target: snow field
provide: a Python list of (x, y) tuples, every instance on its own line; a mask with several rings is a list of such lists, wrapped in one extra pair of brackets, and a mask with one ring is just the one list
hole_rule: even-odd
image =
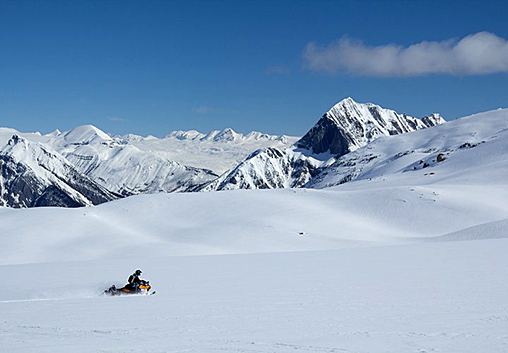
[(75, 209), (42, 208), (20, 210), (0, 208), (0, 221), (2, 225), (2, 235), (0, 251), (0, 264), (31, 263), (119, 258), (141, 251), (157, 257), (169, 256), (317, 250), (406, 243), (415, 239), (441, 236), (467, 228), (508, 218), (508, 188), (503, 185), (437, 185), (372, 188), (358, 186), (356, 190), (338, 187), (325, 190), (245, 190), (209, 193), (141, 195), (104, 204), (99, 206)]
[[(30, 352), (182, 352), (411, 352), (505, 352), (508, 344), (508, 282), (506, 278), (508, 239), (489, 240), (346, 249), (324, 251), (154, 258), (148, 254), (123, 259), (1, 266), (9, 281), (10, 289), (0, 294), (0, 339), (3, 351)], [(157, 291), (156, 295), (148, 297), (102, 297), (97, 294), (112, 283), (120, 284), (138, 266)]]
[[(508, 344), (508, 304), (506, 275), (508, 242), (505, 230), (508, 199), (505, 185), (436, 185), (383, 187), (388, 181), (362, 186), (360, 182), (324, 190), (264, 190), (185, 194), (164, 194), (136, 196), (93, 207), (74, 209), (41, 208), (20, 210), (0, 209), (2, 270), (10, 289), (0, 293), (0, 351), (35, 352), (275, 352), (356, 352), (505, 352)], [(135, 268), (140, 268), (158, 294), (147, 297), (104, 297), (99, 294), (112, 284), (121, 285)]]

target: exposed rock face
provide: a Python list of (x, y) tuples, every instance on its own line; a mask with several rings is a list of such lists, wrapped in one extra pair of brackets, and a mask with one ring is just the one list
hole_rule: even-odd
[(356, 103), (353, 99), (347, 98), (337, 104), (324, 114), (314, 127), (296, 143), (298, 147), (309, 150), (316, 154), (327, 152), (338, 157), (364, 146), (379, 137), (400, 134), (410, 132), (444, 123), (446, 121), (438, 114), (433, 114), (420, 119), (403, 114), (399, 114), (392, 110), (384, 109), (377, 105), (369, 103), (365, 104)]
[(342, 129), (337, 126), (334, 121), (330, 119), (325, 115), (305, 136), (296, 143), (298, 147), (310, 150), (317, 154), (323, 153), (328, 151), (334, 155), (344, 155), (350, 151), (350, 146), (353, 142), (348, 134)]
[(79, 172), (59, 154), (40, 144), (29, 142), (15, 134), (0, 151), (0, 205), (17, 208), (42, 206), (71, 207), (94, 205), (117, 199), (119, 196), (109, 191), (92, 180)]
[(201, 189), (205, 191), (217, 190), (303, 187), (341, 157), (363, 146), (380, 137), (407, 133), (441, 124), (446, 121), (438, 114), (433, 114), (420, 119), (397, 113), (392, 110), (385, 109), (373, 104), (361, 104), (354, 102), (351, 98), (347, 98), (337, 104), (325, 114), (309, 132), (291, 147), (286, 149), (278, 149), (270, 148), (256, 151), (236, 167), (221, 176)]
[(434, 113), (432, 114), (424, 117), (420, 120), (425, 124), (426, 127), (430, 127), (442, 124), (446, 122), (443, 117), (439, 114), (438, 113)]

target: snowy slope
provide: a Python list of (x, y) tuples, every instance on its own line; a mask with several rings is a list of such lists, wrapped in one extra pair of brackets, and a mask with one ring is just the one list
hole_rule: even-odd
[(50, 206), (74, 207), (98, 204), (116, 199), (119, 196), (112, 193), (81, 173), (58, 153), (41, 144), (29, 141), (17, 135), (13, 135), (4, 147), (0, 149), (0, 206), (19, 207)]
[(400, 244), (445, 235), (475, 226), (506, 219), (508, 210), (508, 187), (499, 181), (476, 183), (450, 183), (426, 184), (426, 177), (421, 176), (423, 185), (416, 184), (384, 187), (382, 180), (369, 187), (368, 182), (354, 182), (327, 189), (239, 190), (221, 193), (187, 193), (140, 195), (81, 210), (63, 209), (31, 209), (20, 212), (10, 209), (0, 209), (0, 221), (3, 233), (0, 250), (0, 264), (123, 258), (126, 254), (149, 253), (151, 257), (162, 257), (170, 255), (198, 255), (278, 251), (320, 250), (359, 246)]
[[(346, 353), (377, 353), (438, 352), (455, 353), (504, 353), (508, 342), (508, 309), (506, 276), (508, 239), (500, 239), (325, 251), (217, 256), (167, 257), (163, 258), (143, 257), (134, 262), (126, 253), (123, 259), (97, 261), (1, 266), (11, 288), (0, 293), (0, 343), (6, 352), (159, 352), (216, 353), (220, 352), (301, 353), (335, 352)], [(137, 266), (158, 290), (155, 296), (109, 298), (97, 296), (101, 289), (114, 283), (121, 284)]]
[(27, 133), (21, 132), (11, 128), (0, 127), (0, 146), (4, 146), (10, 140), (13, 135), (17, 135), (31, 142), (37, 142), (43, 144), (45, 144), (49, 138), (56, 135), (62, 133), (57, 130), (51, 133), (46, 135), (42, 135), (38, 132), (32, 133)]

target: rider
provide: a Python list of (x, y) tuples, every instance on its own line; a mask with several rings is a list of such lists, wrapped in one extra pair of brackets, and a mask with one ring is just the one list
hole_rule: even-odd
[(142, 274), (142, 271), (139, 269), (137, 269), (133, 274), (129, 276), (128, 280), (128, 284), (125, 287), (126, 289), (134, 291), (140, 285), (142, 280), (138, 277)]

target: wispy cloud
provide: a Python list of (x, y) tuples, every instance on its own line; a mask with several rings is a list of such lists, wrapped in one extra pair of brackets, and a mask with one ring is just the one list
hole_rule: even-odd
[(405, 47), (392, 44), (377, 46), (369, 46), (360, 41), (344, 37), (322, 48), (314, 43), (310, 43), (305, 47), (303, 55), (305, 67), (313, 71), (320, 72), (334, 73), (345, 72), (365, 76), (398, 77), (434, 74), (465, 75), (475, 75), (508, 72), (508, 41), (489, 32), (481, 32), (464, 37), (460, 40), (452, 39), (439, 42), (435, 41), (425, 41)]
[(119, 122), (124, 121), (124, 119), (120, 117), (116, 116), (112, 116), (114, 117), (108, 117), (107, 119), (110, 121), (115, 122)]
[(203, 106), (205, 105), (197, 107), (191, 110), (194, 111), (192, 112), (199, 114), (207, 114), (212, 112), (216, 110), (215, 109), (209, 106)]
[(291, 71), (292, 70), (288, 67), (280, 66), (271, 66), (267, 69), (267, 73), (273, 75), (286, 75), (290, 73)]

